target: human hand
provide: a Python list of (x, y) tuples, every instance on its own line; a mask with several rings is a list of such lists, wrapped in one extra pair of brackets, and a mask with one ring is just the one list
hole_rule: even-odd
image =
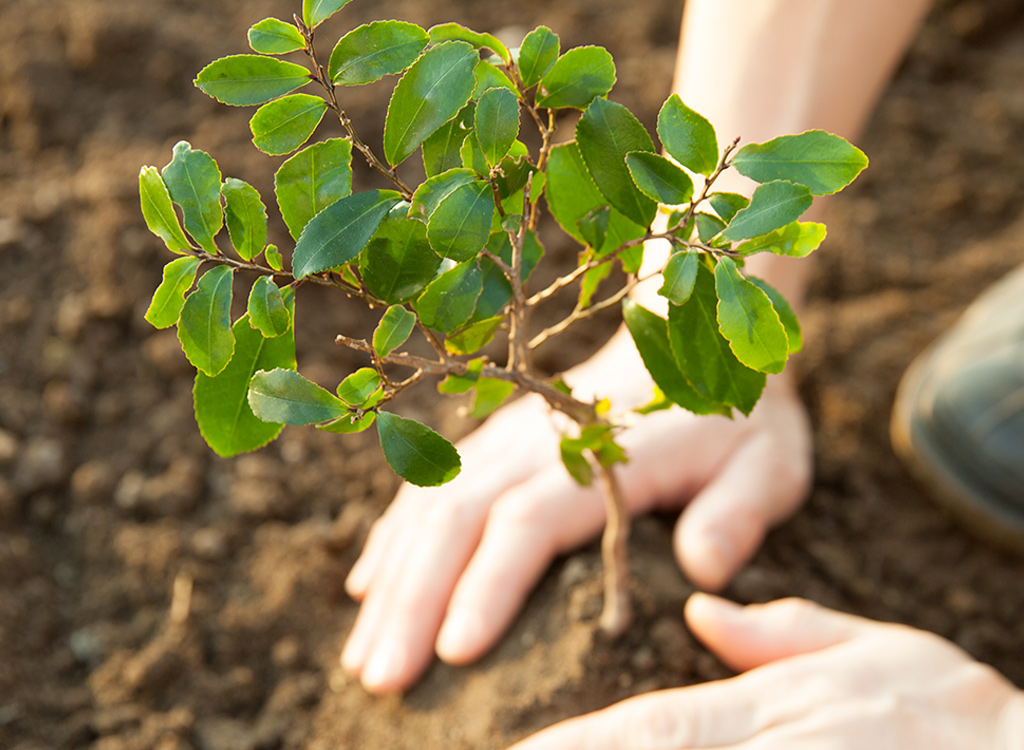
[[(583, 544), (599, 532), (605, 521), (604, 505), (595, 489), (580, 487), (570, 478), (559, 459), (560, 429), (548, 406), (532, 395), (506, 406), (459, 444), (464, 469), (455, 480), (439, 488), (404, 487), (372, 530), (364, 550), (345, 583), (349, 593), (363, 603), (342, 655), (342, 664), (374, 694), (407, 688), (428, 665), (435, 651), (451, 663), (469, 663), (489, 649), (510, 623), (523, 600), (555, 556)], [(790, 514), (804, 498), (811, 474), (810, 431), (803, 407), (787, 382), (774, 378), (750, 418), (698, 417), (678, 409), (648, 415), (620, 438), (631, 460), (621, 468), (621, 481), (632, 513), (686, 507), (675, 531), (675, 548), (683, 569), (699, 587), (720, 588), (755, 551), (768, 528)], [(595, 357), (566, 375), (576, 394), (598, 393), (597, 387), (614, 383), (613, 403), (639, 405), (651, 396), (651, 382), (628, 335), (620, 333)]]
[(1006, 749), (1024, 747), (1024, 695), (993, 669), (975, 661), (951, 643), (935, 635), (904, 626), (879, 623), (829, 610), (802, 599), (792, 599), (744, 607), (710, 595), (694, 594), (686, 605), (686, 618), (693, 632), (735, 670), (749, 670), (738, 677), (691, 687), (656, 692), (632, 698), (604, 710), (560, 723), (515, 745), (512, 750), (674, 750), (724, 747), (748, 750), (798, 750), (805, 748), (900, 750)]

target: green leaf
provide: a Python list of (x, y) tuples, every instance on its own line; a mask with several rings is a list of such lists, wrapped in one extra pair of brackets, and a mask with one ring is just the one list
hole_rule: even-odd
[[(511, 286), (503, 271), (487, 257), (481, 257), (479, 262), (482, 273), (482, 290), (472, 316), (468, 322), (473, 324), (498, 315), (509, 302), (512, 294)], [(524, 283), (542, 258), (544, 250), (534, 232), (527, 232), (523, 242), (521, 277)], [(488, 241), (487, 247), (490, 252), (499, 257), (507, 264), (511, 264), (512, 256), (512, 247), (507, 234), (503, 232), (497, 232), (492, 234)]]
[(593, 469), (583, 452), (585, 446), (580, 444), (579, 440), (564, 435), (560, 443), (560, 454), (563, 464), (570, 475), (580, 486), (589, 486), (593, 480)]
[(801, 329), (796, 314), (785, 298), (773, 287), (761, 279), (753, 277), (748, 277), (748, 281), (754, 284), (768, 296), (785, 329), (788, 341), (788, 349), (790, 354), (795, 354), (803, 348), (803, 341)]
[(612, 268), (612, 263), (604, 263), (588, 270), (584, 274), (580, 284), (578, 302), (578, 306), (581, 310), (589, 307), (595, 294), (601, 282), (611, 274)]
[(317, 425), (316, 428), (326, 432), (338, 434), (351, 434), (365, 431), (374, 424), (376, 416), (375, 412), (370, 411), (359, 417), (356, 412), (350, 414), (327, 423)]
[(592, 467), (582, 452), (591, 451), (602, 466), (610, 466), (615, 463), (626, 461), (625, 453), (615, 442), (612, 433), (612, 427), (608, 425), (592, 425), (582, 429), (580, 436), (575, 438), (564, 436), (560, 442), (560, 450), (563, 462), (570, 474), (580, 485), (589, 485), (592, 481)]
[(254, 283), (251, 289), (247, 305), (247, 312), (252, 326), (260, 331), (265, 338), (274, 338), (283, 334), (289, 330), (292, 324), (291, 315), (286, 305), (281, 291), (268, 276), (260, 276)]
[(540, 80), (536, 100), (537, 106), (549, 108), (568, 108), (586, 109), (592, 101), (609, 93), (616, 81), (616, 70), (612, 56), (606, 49), (596, 46), (584, 46), (571, 49), (557, 59)]
[(670, 344), (667, 320), (628, 299), (623, 301), (623, 318), (645, 366), (654, 381), (669, 400), (696, 414), (728, 413), (728, 409), (698, 393), (690, 384), (680, 370)]
[(489, 172), (490, 166), (476, 136), (475, 132), (469, 133), (463, 143), (460, 153), (462, 160), (462, 165), (474, 172), (476, 176), (486, 177)]
[(302, 7), (302, 14), (303, 22), (309, 27), (313, 28), (329, 18), (343, 8), (351, 0), (303, 0)]
[(502, 159), (493, 179), (498, 188), (499, 196), (503, 201), (513, 195), (524, 189), (530, 176), (539, 174), (536, 167), (531, 164), (528, 156), (517, 156), (509, 155)]
[(491, 187), (488, 183), (478, 180), (458, 187), (441, 200), (436, 209), (431, 213), (427, 228), (428, 242), (439, 256), (462, 262), (475, 258), (488, 240), (494, 211), (494, 201)]
[(150, 324), (159, 329), (163, 329), (177, 324), (184, 304), (186, 294), (194, 282), (195, 276), (201, 263), (199, 259), (189, 256), (175, 259), (164, 266), (161, 282), (155, 292), (150, 305), (144, 317)]
[(454, 118), (443, 125), (422, 143), (422, 154), (426, 175), (429, 178), (462, 165), (461, 148), (474, 123), (475, 104), (469, 104)]
[(666, 205), (675, 205), (688, 203), (692, 197), (694, 188), (692, 180), (685, 171), (663, 156), (645, 151), (631, 152), (626, 155), (626, 163), (635, 184), (647, 197)]
[(206, 272), (200, 279), (195, 290), (185, 300), (178, 323), (178, 337), (187, 358), (197, 369), (209, 376), (214, 376), (225, 368), (232, 358), (235, 342), (231, 327), (230, 312), (232, 293), (232, 270), (229, 266), (219, 265)]
[(358, 256), (393, 206), (400, 202), (400, 195), (392, 191), (375, 190), (349, 195), (326, 207), (309, 221), (296, 243), (293, 258), (293, 272), (296, 278), (322, 272), (351, 261)]
[(257, 371), (249, 381), (248, 402), (255, 415), (263, 421), (291, 425), (305, 425), (331, 421), (350, 414), (351, 408), (328, 391), (305, 378), (293, 369), (275, 368), (268, 371)]
[(717, 192), (711, 194), (708, 198), (708, 202), (719, 217), (725, 222), (730, 222), (739, 211), (747, 207), (750, 203), (750, 199), (740, 194), (723, 192)]
[(328, 107), (326, 102), (322, 97), (306, 94), (293, 94), (266, 104), (259, 108), (250, 121), (250, 128), (253, 135), (253, 143), (260, 150), (270, 155), (281, 155), (294, 151), (306, 142), (319, 124)]
[[(608, 203), (591, 179), (576, 143), (572, 142), (553, 148), (549, 158), (545, 188), (548, 206), (553, 216), (564, 231), (582, 244), (588, 244), (579, 227), (579, 221), (595, 210)], [(646, 229), (630, 220), (613, 208), (610, 213), (604, 244), (596, 251), (599, 256), (615, 250), (626, 242), (644, 236)]]
[(139, 187), (142, 213), (148, 227), (151, 231), (162, 239), (170, 250), (175, 252), (186, 251), (192, 248), (181, 228), (178, 217), (174, 209), (168, 190), (156, 168), (151, 166), (141, 168), (139, 179)]
[(700, 258), (699, 252), (691, 251), (680, 251), (672, 254), (667, 262), (663, 276), (663, 284), (657, 293), (666, 298), (673, 304), (680, 305), (686, 302), (693, 290)]
[(447, 41), (463, 41), (467, 42), (477, 49), (489, 49), (495, 53), (506, 63), (511, 63), (511, 56), (506, 46), (497, 38), (491, 34), (476, 32), (456, 23), (444, 23), (433, 27), (429, 30), (430, 42), (436, 44)]
[(356, 27), (340, 39), (331, 54), (328, 66), (328, 75), (336, 85), (357, 85), (371, 83), (385, 76), (402, 72), (416, 60), (428, 43), (427, 32), (415, 24), (392, 20), (376, 21)]
[(264, 255), (268, 264), (273, 270), (278, 271), (283, 270), (283, 259), (277, 247), (272, 244), (268, 244), (265, 250)]
[(654, 151), (653, 143), (643, 126), (630, 111), (622, 105), (598, 98), (593, 101), (576, 126), (576, 138), (580, 152), (594, 182), (610, 204), (635, 223), (644, 227), (649, 226), (657, 210), (656, 203), (639, 192), (633, 181), (625, 161), (626, 154), (635, 151)]
[(482, 289), (482, 275), (476, 260), (470, 260), (455, 266), (442, 274), (429, 284), (413, 305), (423, 324), (429, 327), (446, 333), (457, 329), (468, 321), (474, 310)]
[(511, 382), (492, 378), (480, 378), (475, 385), (476, 394), (473, 406), (470, 412), (470, 417), (477, 419), (483, 419), (502, 405), (515, 389), (515, 384)]
[(519, 72), (525, 89), (536, 85), (550, 69), (558, 57), (560, 50), (559, 38), (549, 27), (541, 26), (528, 33), (521, 44), (518, 61)]
[(717, 139), (713, 126), (703, 117), (686, 106), (678, 95), (674, 94), (664, 104), (658, 116), (657, 131), (662, 144), (670, 156), (685, 167), (694, 172), (710, 176), (717, 167), (719, 157)]
[(423, 424), (382, 410), (377, 417), (378, 436), (387, 462), (398, 476), (417, 486), (437, 486), (445, 483), (457, 476), (461, 469), (461, 460), (454, 446), (444, 438)]
[(820, 223), (808, 222), (794, 222), (760, 237), (754, 238), (738, 246), (735, 250), (744, 257), (766, 251), (774, 254), (798, 258), (805, 257), (818, 248), (826, 237), (826, 226)]
[(587, 214), (576, 223), (581, 235), (591, 249), (604, 247), (611, 212), (611, 208), (607, 206), (600, 206)]
[(252, 26), (248, 32), (248, 40), (251, 48), (257, 53), (269, 55), (278, 55), (300, 50), (305, 48), (305, 42), (299, 30), (292, 24), (287, 23), (276, 18), (265, 18)]
[(479, 58), (477, 52), (466, 42), (444, 42), (426, 51), (405, 73), (396, 86), (390, 102), (384, 128), (384, 155), (390, 165), (398, 165), (412, 154), (420, 144), (446, 122), (456, 116), (469, 101), (475, 86), (474, 69)]
[(209, 377), (201, 372), (197, 373), (193, 391), (196, 420), (203, 438), (219, 456), (228, 457), (259, 448), (276, 438), (283, 428), (282, 424), (266, 422), (256, 417), (249, 405), (248, 396), (250, 380), (257, 371), (278, 368), (294, 370), (296, 366), (294, 334), (290, 333), (267, 339), (251, 325), (248, 316), (244, 315), (232, 326), (236, 342), (234, 353), (228, 365), (216, 377)]
[(762, 144), (749, 144), (740, 149), (732, 159), (732, 165), (742, 174), (760, 183), (785, 180), (807, 186), (814, 195), (832, 194), (841, 190), (853, 181), (868, 164), (868, 160), (864, 153), (840, 137), (820, 130), (813, 130), (797, 135), (783, 136)]
[(698, 232), (698, 239), (703, 243), (709, 243), (726, 228), (726, 223), (716, 216), (701, 212), (696, 214), (695, 221)]
[(424, 289), (434, 277), (442, 260), (432, 249), (427, 240), (427, 228), (422, 222), (407, 217), (407, 204), (401, 203), (394, 207), (382, 222), (359, 258), (359, 270), (364, 284), (373, 294), (389, 304), (405, 303)]
[(519, 134), (520, 124), (519, 101), (514, 93), (505, 88), (489, 88), (479, 99), (475, 113), (475, 122), (477, 139), (490, 165), (494, 166), (506, 155)]
[(301, 65), (260, 55), (244, 55), (227, 56), (212, 62), (201, 70), (194, 81), (195, 85), (208, 95), (225, 104), (236, 106), (261, 105), (304, 86), (312, 80), (310, 71)]
[(809, 208), (813, 201), (813, 197), (809, 189), (802, 185), (784, 181), (775, 181), (759, 186), (755, 191), (748, 206), (737, 213), (721, 235), (721, 239), (732, 242), (760, 236), (780, 228), (796, 220)]
[(464, 394), (471, 390), (478, 381), (484, 364), (483, 358), (477, 358), (467, 363), (466, 370), (463, 374), (457, 374), (450, 372), (437, 387), (439, 393), (451, 395)]
[(507, 75), (494, 65), (485, 60), (479, 60), (474, 69), (475, 84), (472, 99), (477, 100), (488, 90), (492, 88), (504, 88), (518, 97), (517, 90), (514, 83), (509, 79)]
[(478, 179), (476, 174), (470, 169), (460, 167), (451, 169), (429, 178), (420, 185), (414, 193), (408, 216), (426, 223), (441, 202), (456, 189)]
[(466, 356), (477, 352), (491, 341), (504, 320), (504, 316), (496, 316), (481, 320), (470, 325), (457, 334), (446, 338), (444, 343), (446, 350), (455, 355)]
[(713, 273), (701, 264), (698, 269), (693, 293), (684, 305), (670, 305), (668, 319), (670, 344), (680, 371), (686, 379), (702, 397), (709, 401), (735, 407), (745, 414), (750, 414), (764, 387), (767, 376), (743, 365), (735, 356), (719, 328), (716, 309), (718, 304)]
[(162, 177), (171, 198), (182, 209), (185, 228), (203, 249), (214, 256), (220, 254), (213, 239), (223, 225), (223, 211), (220, 201), (221, 173), (215, 161), (205, 152), (192, 149), (189, 143), (181, 141), (174, 146), (172, 161), (163, 168)]
[(225, 215), (230, 239), (237, 253), (243, 260), (250, 261), (262, 252), (266, 244), (267, 234), (267, 218), (266, 209), (257, 190), (243, 181), (233, 178), (227, 178), (221, 186), (221, 193), (224, 197), (226, 206)]
[(340, 399), (351, 406), (362, 409), (370, 408), (380, 401), (381, 385), (381, 378), (378, 372), (372, 368), (365, 367), (357, 370), (345, 378), (338, 386), (337, 393)]
[(416, 316), (400, 305), (393, 305), (386, 310), (373, 334), (372, 343), (374, 349), (379, 358), (384, 358), (407, 340), (415, 325)]
[(316, 143), (298, 152), (284, 162), (275, 174), (275, 193), (282, 216), (293, 238), (298, 238), (309, 220), (323, 209), (351, 193), (352, 172), (351, 167), (352, 144), (349, 139), (335, 138)]
[(715, 269), (715, 286), (719, 300), (717, 315), (721, 332), (728, 341), (733, 352), (741, 362), (752, 369), (776, 375), (784, 369), (788, 355), (788, 338), (779, 317), (766, 293), (742, 276), (732, 259), (723, 256), (718, 262)]

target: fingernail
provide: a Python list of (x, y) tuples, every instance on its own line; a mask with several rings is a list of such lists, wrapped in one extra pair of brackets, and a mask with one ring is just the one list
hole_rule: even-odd
[(446, 661), (459, 661), (477, 650), (483, 633), (483, 623), (479, 615), (474, 612), (466, 610), (457, 610), (450, 613), (446, 618), (437, 639), (436, 648), (439, 656)]
[(743, 606), (718, 596), (701, 592), (695, 592), (689, 599), (686, 606), (691, 613), (696, 609), (701, 616), (709, 616), (718, 619), (733, 617), (743, 611)]
[(359, 674), (365, 660), (364, 646), (360, 639), (350, 635), (342, 651), (340, 658), (340, 662), (343, 668), (351, 674)]
[(736, 562), (736, 550), (732, 540), (722, 533), (714, 531), (707, 531), (692, 543), (691, 551), (694, 571), (700, 571), (697, 577), (700, 585), (713, 589), (718, 589), (725, 585), (733, 573)]
[(372, 692), (385, 691), (390, 689), (398, 678), (404, 663), (403, 649), (394, 641), (389, 639), (384, 639), (377, 646), (367, 662), (361, 676), (361, 680), (364, 686)]

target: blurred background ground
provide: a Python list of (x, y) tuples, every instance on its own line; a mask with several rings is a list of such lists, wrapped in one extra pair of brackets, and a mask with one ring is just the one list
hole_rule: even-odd
[[(220, 461), (202, 443), (191, 414), (191, 374), (172, 333), (153, 331), (141, 318), (168, 255), (141, 221), (136, 192), (139, 166), (165, 164), (179, 138), (214, 154), (224, 170), (271, 194), (273, 164), (247, 141), (246, 112), (220, 107), (190, 86), (196, 71), (213, 58), (244, 51), (246, 27), (269, 14), (287, 17), (297, 8), (268, 1), (207, 3), (194, 0), (6, 0), (0, 7), (0, 691), (0, 746), (20, 750), (51, 748), (253, 750), (308, 747), (497, 748), (547, 723), (644, 690), (723, 677), (728, 673), (681, 627), (680, 610), (689, 589), (669, 556), (670, 518), (642, 521), (634, 547), (639, 623), (618, 647), (589, 649), (598, 561), (592, 548), (559, 562), (498, 652), (467, 670), (438, 666), (404, 698), (370, 699), (335, 668), (340, 644), (355, 614), (341, 586), (369, 525), (396, 489), (372, 436), (337, 437), (290, 427), (275, 445), (251, 455)], [(898, 378), (908, 363), (985, 285), (1024, 260), (1024, 11), (1016, 0), (941, 0), (860, 144), (873, 160), (869, 172), (833, 204), (828, 245), (820, 252), (806, 326), (808, 345), (796, 364), (816, 428), (817, 480), (809, 504), (777, 532), (726, 593), (744, 602), (797, 594), (867, 616), (900, 621), (939, 632), (1024, 685), (1024, 589), (1019, 561), (988, 550), (947, 520), (898, 466), (887, 441), (888, 412)], [(619, 67), (614, 95), (651, 126), (668, 91), (680, 12), (678, 0), (623, 2), (521, 0), (357, 0), (323, 30), (326, 40), (371, 17), (399, 17), (426, 25), (455, 19), (481, 31), (549, 24), (567, 47), (592, 42), (610, 48)], [(341, 327), (366, 325), (355, 305), (314, 295), (300, 302), (299, 362), (309, 376), (331, 384), (361, 363), (329, 343)], [(381, 125), (386, 97), (380, 87), (349, 91), (346, 107), (367, 133)], [(559, 368), (584, 357), (608, 331), (595, 327), (546, 357)], [(408, 414), (460, 431), (467, 428), (429, 400), (405, 405)], [(188, 617), (175, 624), (174, 603), (189, 602)], [(272, 233), (285, 247), (283, 226), (273, 218)]]

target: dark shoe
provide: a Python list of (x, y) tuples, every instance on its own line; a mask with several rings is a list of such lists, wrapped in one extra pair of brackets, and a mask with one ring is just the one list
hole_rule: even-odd
[(1024, 555), (1024, 265), (991, 288), (968, 309), (955, 326), (915, 360), (902, 379), (896, 397), (891, 426), (894, 448), (912, 472), (932, 489), (935, 497), (949, 507), (971, 531), (1004, 549)]

